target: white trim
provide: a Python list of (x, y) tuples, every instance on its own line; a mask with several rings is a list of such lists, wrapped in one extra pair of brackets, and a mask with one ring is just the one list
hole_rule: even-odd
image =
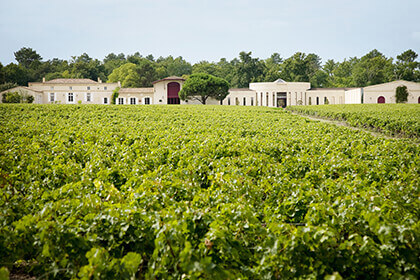
[[(124, 97), (118, 97), (116, 101), (117, 105), (124, 105), (126, 104), (126, 101)], [(124, 103), (120, 104), (120, 100), (123, 100), (121, 101)]]
[[(142, 104), (144, 105), (151, 105), (152, 103), (152, 98), (148, 96), (146, 96), (142, 98)], [(149, 103), (147, 104), (145, 102), (146, 98), (149, 98)]]
[[(130, 105), (138, 105), (138, 98), (136, 97), (129, 97), (128, 100), (127, 104), (128, 103)], [(131, 103), (131, 99), (134, 99), (135, 100), (135, 104), (133, 104)]]
[[(74, 104), (75, 102), (76, 97), (74, 92), (70, 92), (66, 94), (66, 103), (70, 104)], [(71, 93), (72, 94), (73, 100), (74, 101), (69, 101), (69, 97)]]
[[(92, 102), (93, 98), (93, 94), (90, 92), (86, 92), (85, 95), (85, 102)], [(89, 93), (90, 97), (90, 101), (88, 101), (88, 97), (87, 99)]]

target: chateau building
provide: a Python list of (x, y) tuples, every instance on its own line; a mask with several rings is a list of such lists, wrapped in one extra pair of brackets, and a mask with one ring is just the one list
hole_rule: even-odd
[[(222, 102), (214, 99), (208, 99), (206, 104), (279, 107), (298, 105), (347, 104), (378, 103), (396, 103), (395, 93), (398, 87), (405, 86), (408, 91), (408, 98), (407, 103), (420, 103), (420, 83), (401, 80), (365, 87), (351, 88), (312, 88), (309, 82), (289, 82), (279, 79), (273, 82), (250, 83), (249, 88), (234, 88), (229, 90), (229, 94)], [(7, 92), (18, 92), (23, 95), (30, 95), (34, 97), (34, 104), (110, 104), (113, 92), (119, 87), (116, 103), (120, 105), (177, 104), (201, 104), (196, 100), (181, 101), (178, 95), (185, 81), (182, 77), (172, 76), (153, 82), (153, 87), (147, 88), (121, 88), (121, 83), (104, 83), (99, 79), (95, 81), (88, 79), (56, 79), (49, 81), (35, 82), (29, 83), (27, 87), (21, 86), (10, 89), (0, 93), (1, 95)]]

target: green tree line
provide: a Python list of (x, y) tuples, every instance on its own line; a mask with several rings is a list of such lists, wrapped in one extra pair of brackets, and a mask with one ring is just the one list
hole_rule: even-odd
[(398, 55), (395, 59), (387, 57), (376, 49), (359, 58), (353, 57), (339, 61), (329, 59), (322, 63), (321, 57), (312, 53), (306, 54), (298, 51), (290, 57), (284, 59), (279, 53), (273, 53), (269, 58), (263, 59), (252, 56), (252, 52), (240, 52), (238, 57), (229, 61), (225, 58), (221, 58), (218, 62), (203, 61), (193, 64), (180, 57), (171, 56), (155, 58), (151, 55), (144, 56), (137, 52), (131, 55), (109, 53), (103, 60), (94, 59), (85, 53), (79, 56), (73, 56), (69, 61), (56, 58), (45, 61), (34, 49), (24, 47), (14, 53), (16, 62), (3, 66), (0, 62), (0, 91), (10, 88), (16, 85), (25, 85), (29, 82), (41, 81), (44, 76), (48, 81), (57, 78), (88, 78), (94, 80), (100, 79), (109, 82), (121, 81), (123, 87), (150, 87), (153, 81), (169, 76), (186, 76), (196, 73), (206, 73), (225, 79), (233, 87), (248, 87), (250, 82), (270, 82), (280, 78), (290, 82), (310, 82), (313, 87), (361, 87), (401, 79), (420, 82), (420, 64), (417, 53), (410, 49)]

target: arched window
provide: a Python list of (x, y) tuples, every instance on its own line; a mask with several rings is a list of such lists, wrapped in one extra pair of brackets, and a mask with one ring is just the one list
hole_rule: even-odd
[(385, 103), (385, 97), (381, 96), (379, 96), (377, 100), (377, 103)]

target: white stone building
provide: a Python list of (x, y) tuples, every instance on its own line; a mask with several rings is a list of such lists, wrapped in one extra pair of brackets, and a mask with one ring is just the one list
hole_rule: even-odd
[[(300, 105), (345, 104), (378, 103), (396, 103), (395, 94), (397, 87), (406, 86), (409, 93), (407, 103), (420, 103), (420, 83), (400, 80), (366, 87), (354, 88), (312, 88), (309, 82), (289, 82), (279, 79), (273, 82), (250, 83), (249, 88), (230, 89), (229, 94), (222, 102), (209, 98), (206, 104), (218, 104), (227, 105), (281, 107)], [(29, 83), (27, 87), (20, 86), (0, 93), (13, 92), (34, 96), (34, 103), (41, 104), (55, 103), (66, 104), (110, 104), (113, 91), (120, 86), (120, 83), (103, 83), (99, 78), (97, 82), (89, 79), (57, 79), (49, 81), (44, 80), (40, 83)], [(180, 77), (172, 76), (153, 82), (153, 87), (145, 88), (120, 88), (116, 104), (122, 105), (177, 104), (201, 104), (198, 100), (192, 99), (185, 101), (180, 100), (178, 94), (186, 80)]]

